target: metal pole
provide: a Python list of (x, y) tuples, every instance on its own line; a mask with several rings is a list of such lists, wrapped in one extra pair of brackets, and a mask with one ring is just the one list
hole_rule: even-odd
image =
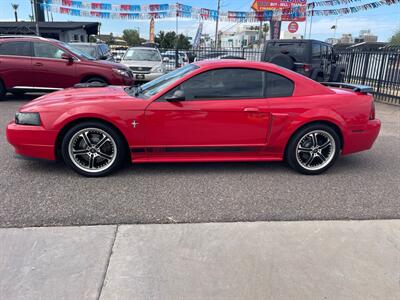
[(38, 5), (37, 0), (33, 0), (34, 6), (35, 18), (36, 32), (37, 36), (40, 36), (40, 33), (38, 19)]
[(308, 20), (307, 15), (306, 13), (305, 26), (305, 27), (303, 39), (306, 39), (307, 37), (307, 24), (308, 26), (307, 22)]
[(218, 30), (219, 22), (220, 6), (220, 0), (218, 0), (217, 11), (216, 27), (215, 32), (215, 49), (217, 49), (219, 44), (219, 39)]
[(260, 50), (261, 46), (263, 35), (263, 30), (262, 25), (263, 27), (263, 22), (261, 19), (259, 27), (259, 39), (258, 44)]
[(313, 9), (311, 12), (310, 26), (309, 33), (309, 39), (311, 39), (312, 26), (313, 16)]
[(338, 18), (336, 18), (334, 30), (333, 39), (335, 39), (336, 35), (337, 26)]
[(179, 66), (179, 57), (178, 50), (179, 34), (178, 36), (179, 25), (178, 20), (179, 12), (178, 7), (179, 9), (179, 5), (180, 4), (176, 3), (176, 41), (175, 58), (175, 68), (178, 68)]
[[(50, 6), (46, 5), (46, 11), (47, 17), (47, 21), (50, 22), (49, 11), (49, 7)], [(47, 4), (46, 0), (45, 3)]]

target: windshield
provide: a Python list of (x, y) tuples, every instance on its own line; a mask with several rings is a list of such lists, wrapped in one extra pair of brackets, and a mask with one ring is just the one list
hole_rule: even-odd
[(89, 60), (96, 60), (96, 58), (87, 53), (83, 52), (80, 50), (66, 43), (60, 42), (60, 45), (67, 49), (77, 56), (82, 57)]
[(91, 45), (78, 45), (72, 44), (71, 46), (79, 51), (89, 55), (93, 57), (96, 57), (96, 47)]
[(185, 76), (187, 74), (199, 68), (198, 66), (191, 64), (184, 67), (177, 69), (158, 78), (145, 84), (138, 88), (137, 92), (137, 96), (143, 96), (146, 98), (150, 97), (154, 95), (166, 87)]
[(147, 49), (136, 49), (132, 48), (127, 50), (123, 60), (145, 61), (161, 61), (161, 57), (159, 52), (157, 50)]

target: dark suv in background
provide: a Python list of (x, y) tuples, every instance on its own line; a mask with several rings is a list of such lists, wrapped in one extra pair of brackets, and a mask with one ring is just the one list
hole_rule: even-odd
[(266, 42), (262, 57), (262, 61), (273, 63), (302, 74), (310, 78), (319, 82), (329, 81), (330, 82), (342, 82), (343, 80), (344, 68), (339, 66), (336, 64), (337, 58), (334, 52), (332, 45), (316, 40), (298, 40), (288, 39), (286, 40), (271, 40)]
[(100, 60), (115, 61), (113, 56), (107, 44), (103, 43), (89, 43), (73, 42), (68, 44), (71, 46), (79, 50), (80, 51), (90, 55), (98, 60)]
[(19, 95), (26, 92), (39, 91), (51, 91), (71, 87), (78, 83), (96, 83), (116, 85), (132, 85), (134, 82), (132, 73), (129, 68), (121, 64), (107, 61), (97, 60), (89, 55), (78, 50), (65, 43), (55, 40), (38, 37), (4, 37), (0, 36), (0, 99), (8, 92)]

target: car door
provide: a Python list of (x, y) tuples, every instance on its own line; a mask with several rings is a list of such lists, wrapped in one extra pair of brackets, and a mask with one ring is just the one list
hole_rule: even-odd
[(33, 87), (32, 64), (32, 57), (31, 43), (28, 41), (12, 41), (11, 39), (0, 44), (0, 76), (3, 81), (5, 85), (6, 89)]
[[(252, 69), (234, 68), (222, 68), (203, 72), (189, 79), (149, 105), (145, 113), (148, 142), (149, 147), (166, 148), (170, 153), (179, 152), (203, 152), (207, 146), (214, 151), (246, 151), (253, 151), (265, 145), (269, 121), (268, 105), (264, 95), (264, 71)], [(167, 101), (178, 91), (186, 96), (184, 101)]]
[(35, 88), (65, 88), (70, 87), (79, 82), (75, 73), (76, 63), (61, 58), (63, 54), (67, 52), (61, 48), (46, 42), (33, 42), (33, 48), (34, 56), (32, 60), (34, 83)]

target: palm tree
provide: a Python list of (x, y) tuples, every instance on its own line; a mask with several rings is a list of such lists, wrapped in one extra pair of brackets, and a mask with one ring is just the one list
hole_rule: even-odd
[(17, 4), (11, 4), (12, 8), (14, 9), (15, 21), (18, 22), (18, 18), (17, 11), (19, 7), (19, 5)]

